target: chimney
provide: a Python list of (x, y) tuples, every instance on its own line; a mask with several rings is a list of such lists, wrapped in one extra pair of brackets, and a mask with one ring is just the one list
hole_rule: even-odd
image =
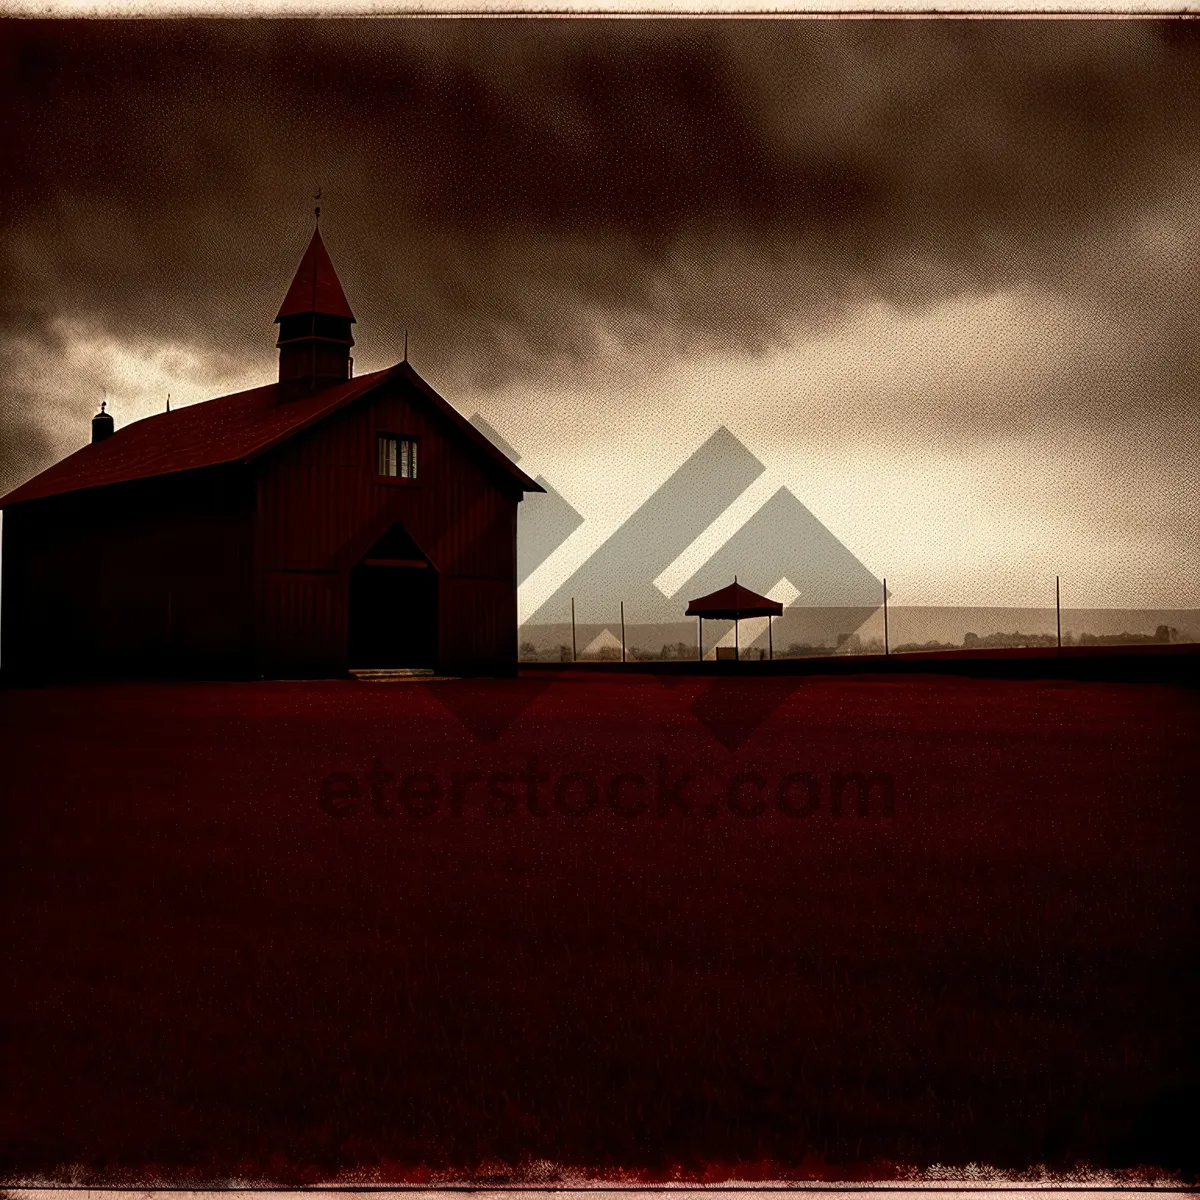
[(112, 416), (106, 413), (106, 401), (102, 401), (101, 410), (92, 419), (91, 425), (92, 429), (92, 442), (96, 443), (108, 439), (114, 432), (114, 422)]

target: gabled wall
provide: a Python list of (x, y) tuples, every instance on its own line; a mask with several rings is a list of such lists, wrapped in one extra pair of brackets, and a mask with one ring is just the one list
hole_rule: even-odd
[[(403, 381), (393, 381), (279, 448), (258, 465), (256, 557), (257, 567), (257, 635), (261, 669), (268, 674), (330, 673), (345, 670), (349, 571), (392, 522), (401, 521), (439, 573), (439, 669), (455, 674), (512, 672), (516, 666), (516, 516), (520, 493), (471, 442)], [(380, 480), (376, 474), (376, 437), (387, 432), (419, 439), (418, 480)]]

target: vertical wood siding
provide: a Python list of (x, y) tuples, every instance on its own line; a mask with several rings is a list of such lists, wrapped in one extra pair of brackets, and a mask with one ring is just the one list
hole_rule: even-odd
[[(256, 557), (258, 566), (257, 636), (263, 670), (283, 672), (345, 669), (349, 571), (392, 523), (401, 522), (439, 572), (439, 640), (441, 669), (462, 673), (515, 671), (517, 649), (515, 523), (520, 494), (461, 433), (398, 382), (285, 444), (259, 465)], [(415, 481), (381, 482), (376, 475), (378, 435), (414, 436), (419, 441), (419, 478)]]
[(244, 674), (253, 668), (254, 589), (253, 556), (254, 480), (244, 467), (191, 472), (18, 504), (5, 513), (1, 660), (5, 671), (45, 677), (100, 674)]

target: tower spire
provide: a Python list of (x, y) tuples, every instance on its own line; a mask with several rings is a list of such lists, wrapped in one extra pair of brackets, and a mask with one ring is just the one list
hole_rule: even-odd
[[(355, 342), (350, 331), (355, 318), (317, 226), (275, 319), (280, 328), (277, 345), (280, 351), (280, 383), (287, 385), (285, 394), (303, 394), (349, 379), (350, 350)], [(319, 203), (314, 210), (319, 221)]]

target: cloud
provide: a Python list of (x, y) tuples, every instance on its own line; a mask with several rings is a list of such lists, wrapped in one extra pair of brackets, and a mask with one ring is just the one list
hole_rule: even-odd
[[(54, 328), (85, 327), (145, 358), (175, 343), (212, 379), (273, 367), (273, 314), (307, 237), (313, 187), (322, 186), (325, 231), (359, 319), (356, 358), (363, 370), (397, 358), (404, 330), (449, 387), (544, 387), (603, 371), (612, 352), (651, 364), (703, 354), (764, 355), (836, 332), (877, 310), (920, 315), (963, 301), (1036, 294), (1094, 318), (1054, 347), (1060, 369), (1041, 381), (1086, 424), (1186, 425), (1198, 374), (1195, 341), (1200, 55), (1191, 26), (1171, 22), (154, 21), (4, 23), (0, 31), (0, 96), (10, 201), (0, 239), (0, 363), (21, 371), (5, 417), (9, 482), (44, 463), (47, 443), (35, 436), (61, 389)], [(983, 376), (964, 405), (938, 394), (914, 402), (968, 435), (1019, 421), (1030, 400)], [(92, 409), (97, 378), (75, 380), (80, 420)]]

